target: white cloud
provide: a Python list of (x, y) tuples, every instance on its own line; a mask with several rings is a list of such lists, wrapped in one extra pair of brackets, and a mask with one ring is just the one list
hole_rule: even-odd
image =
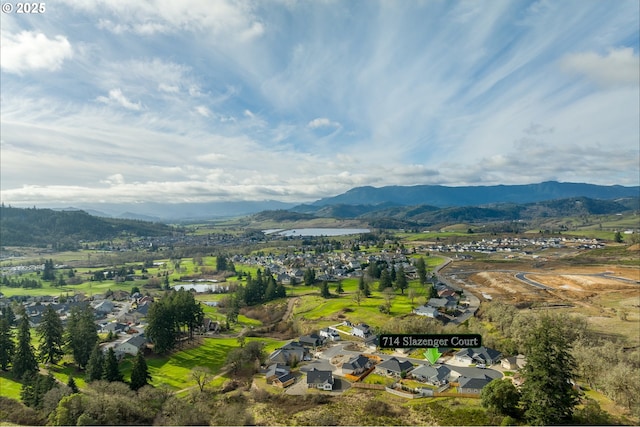
[(180, 89), (177, 85), (173, 85), (162, 83), (161, 82), (158, 86), (158, 90), (168, 93), (179, 93)]
[(576, 53), (567, 55), (561, 59), (561, 66), (567, 71), (583, 75), (591, 79), (604, 86), (630, 85), (638, 85), (640, 82), (640, 57), (634, 54), (633, 48), (628, 48), (612, 49), (605, 55), (600, 55), (594, 52)]
[(132, 102), (122, 93), (121, 89), (117, 88), (109, 91), (109, 97), (100, 96), (95, 99), (98, 101), (110, 105), (119, 105), (129, 110), (140, 111), (142, 108), (141, 104)]
[(65, 36), (58, 35), (53, 38), (48, 38), (44, 33), (29, 31), (22, 31), (17, 34), (13, 34), (3, 31), (1, 37), (0, 61), (2, 70), (12, 73), (20, 73), (32, 70), (42, 70), (55, 71), (60, 69), (64, 61), (73, 56), (73, 50), (71, 45)]
[(207, 118), (211, 116), (211, 111), (205, 106), (201, 106), (203, 105), (195, 107), (196, 112), (204, 117), (208, 117)]
[(312, 120), (308, 123), (308, 127), (312, 129), (324, 128), (325, 127), (336, 128), (340, 128), (341, 127), (340, 123), (331, 120), (327, 118), (317, 118)]

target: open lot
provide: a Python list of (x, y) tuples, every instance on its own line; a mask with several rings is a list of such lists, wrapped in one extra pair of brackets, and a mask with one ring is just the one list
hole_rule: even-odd
[(473, 260), (455, 261), (443, 271), (447, 277), (484, 301), (492, 300), (512, 304), (522, 308), (555, 308), (585, 315), (593, 325), (595, 329), (608, 334), (614, 333), (627, 337), (630, 344), (640, 345), (640, 338), (637, 333), (640, 328), (640, 260), (637, 266), (608, 264), (577, 266), (558, 257), (544, 260), (522, 260), (486, 262)]

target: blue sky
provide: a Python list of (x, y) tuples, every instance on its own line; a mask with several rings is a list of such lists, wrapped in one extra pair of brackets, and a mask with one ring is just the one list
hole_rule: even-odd
[(455, 186), (534, 183), (549, 180), (629, 185), (640, 184), (640, 122), (639, 1), (365, 1), (297, 1), (48, 0), (44, 14), (1, 13), (1, 200), (18, 205), (90, 202), (198, 202), (224, 200), (276, 200), (299, 203), (337, 194), (356, 186), (439, 184)]

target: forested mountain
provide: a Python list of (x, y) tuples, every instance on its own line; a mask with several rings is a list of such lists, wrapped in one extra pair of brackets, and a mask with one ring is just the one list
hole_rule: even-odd
[(562, 199), (521, 204), (511, 203), (491, 204), (480, 206), (460, 206), (440, 208), (428, 205), (400, 206), (390, 206), (390, 204), (368, 205), (346, 205), (342, 204), (318, 207), (314, 211), (313, 206), (307, 205), (302, 209), (311, 212), (315, 212), (315, 217), (328, 217), (344, 219), (362, 219), (374, 227), (385, 228), (399, 228), (439, 224), (492, 222), (499, 221), (533, 220), (537, 219), (612, 214), (634, 211), (640, 211), (640, 198), (627, 198), (615, 200), (601, 200), (584, 197), (573, 197)]
[(0, 246), (45, 246), (50, 245), (58, 249), (76, 249), (79, 240), (91, 241), (111, 239), (120, 236), (155, 236), (171, 234), (175, 230), (167, 225), (135, 220), (116, 219), (95, 217), (83, 211), (56, 211), (49, 209), (27, 209), (1, 206), (0, 211)]
[(518, 185), (472, 186), (450, 187), (438, 185), (398, 186), (389, 186), (377, 188), (371, 187), (360, 187), (354, 188), (338, 196), (326, 198), (314, 202), (312, 206), (318, 207), (333, 205), (376, 205), (382, 203), (390, 203), (400, 205), (428, 205), (440, 207), (467, 206), (476, 206), (494, 203), (515, 203), (519, 204), (576, 197), (611, 200), (619, 198), (636, 197), (640, 196), (640, 187), (607, 186), (579, 183), (562, 183), (551, 181), (536, 184)]

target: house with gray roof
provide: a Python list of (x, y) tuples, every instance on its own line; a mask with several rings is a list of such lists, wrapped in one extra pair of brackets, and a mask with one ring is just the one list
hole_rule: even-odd
[(334, 383), (334, 379), (331, 371), (320, 370), (313, 368), (312, 370), (307, 372), (307, 382), (308, 388), (315, 388), (327, 391), (332, 391)]
[(117, 353), (135, 355), (140, 351), (142, 351), (146, 348), (147, 340), (145, 336), (141, 334), (130, 337), (130, 338), (125, 341), (115, 346), (114, 351)]
[(434, 307), (422, 305), (413, 310), (414, 313), (421, 316), (425, 316), (431, 318), (436, 318), (440, 316), (440, 313), (438, 309)]
[(359, 323), (361, 324), (355, 325), (353, 326), (351, 332), (353, 336), (356, 336), (362, 338), (366, 338), (371, 334), (370, 327), (370, 326), (364, 323)]
[(411, 370), (411, 376), (418, 381), (438, 386), (446, 384), (449, 382), (451, 371), (448, 367), (441, 365), (432, 366), (428, 365), (421, 365)]
[(342, 365), (342, 370), (343, 374), (357, 375), (361, 374), (373, 366), (372, 360), (365, 356), (360, 354), (350, 359)]
[(493, 379), (485, 375), (484, 377), (480, 378), (471, 378), (462, 376), (458, 378), (458, 384), (459, 382), (458, 391), (459, 393), (480, 394), (482, 389), (493, 380)]
[(394, 377), (400, 377), (402, 374), (402, 372), (408, 373), (414, 367), (408, 360), (402, 361), (394, 357), (393, 357), (377, 365), (375, 371), (381, 374)]
[(471, 364), (482, 364), (491, 365), (499, 362), (502, 355), (499, 351), (485, 347), (480, 347), (476, 348), (463, 348), (455, 354), (455, 359), (460, 362)]

